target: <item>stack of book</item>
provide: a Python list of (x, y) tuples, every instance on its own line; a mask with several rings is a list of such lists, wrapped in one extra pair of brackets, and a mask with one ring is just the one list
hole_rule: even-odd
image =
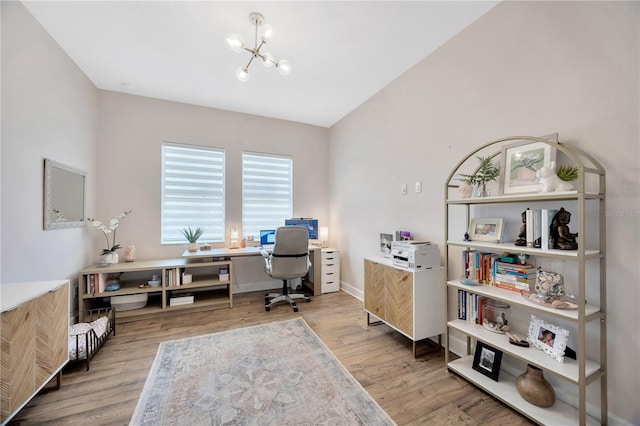
[(184, 294), (173, 296), (170, 299), (170, 306), (174, 306), (190, 304), (194, 303), (194, 298), (193, 294), (187, 293), (188, 294)]
[(461, 276), (468, 280), (481, 284), (493, 285), (493, 280), (495, 273), (495, 263), (501, 256), (500, 254), (492, 253), (479, 252), (476, 250), (463, 250), (462, 255), (462, 272)]
[(497, 261), (495, 264), (495, 268), (494, 285), (497, 287), (519, 292), (523, 291), (527, 294), (529, 294), (535, 283), (536, 275), (536, 270), (535, 266), (528, 264), (523, 265)]

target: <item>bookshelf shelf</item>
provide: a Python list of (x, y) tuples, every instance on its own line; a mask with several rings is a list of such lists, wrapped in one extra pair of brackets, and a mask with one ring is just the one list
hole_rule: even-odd
[[(447, 368), (486, 391), (534, 421), (543, 424), (607, 424), (606, 267), (605, 171), (597, 161), (576, 147), (541, 138), (519, 136), (501, 139), (484, 144), (466, 156), (454, 167), (445, 183), (445, 264), (447, 272), (446, 335), (445, 355)], [(477, 166), (477, 156), (489, 153), (499, 162), (505, 147), (529, 143), (543, 143), (549, 145), (553, 153), (578, 169), (578, 178), (574, 183), (576, 190), (562, 192), (513, 194), (462, 199), (457, 193), (459, 174), (467, 174)], [(465, 253), (472, 250), (491, 254), (477, 263), (488, 270), (488, 266), (496, 256), (505, 253), (530, 255), (527, 263), (545, 262), (561, 264), (565, 274), (568, 270), (575, 287), (577, 309), (558, 309), (531, 301), (519, 292), (490, 285), (466, 285), (458, 279), (462, 274)], [(525, 348), (510, 344), (507, 335), (490, 332), (474, 320), (460, 319), (455, 306), (467, 302), (457, 297), (460, 290), (472, 295), (506, 302), (525, 319), (530, 312), (552, 323), (559, 320), (562, 325), (569, 324), (577, 359), (565, 358), (562, 364), (534, 346)], [(521, 224), (520, 212), (526, 209), (554, 209), (565, 201), (569, 203), (573, 214), (570, 227), (579, 234), (578, 248), (574, 250), (543, 249), (516, 245), (510, 242), (466, 241), (459, 239), (466, 230), (472, 218), (503, 217), (508, 224)], [(515, 378), (504, 370), (505, 360), (507, 365), (523, 362), (539, 367), (546, 373), (574, 387), (565, 398), (564, 388), (552, 408), (541, 408), (526, 402), (520, 395), (515, 385)], [(478, 340), (503, 353), (503, 367), (497, 382), (473, 370), (473, 347)], [(600, 405), (600, 421), (587, 415), (587, 385), (599, 381), (600, 386), (599, 400), (593, 397), (588, 404)], [(458, 360), (450, 360), (452, 337), (466, 339), (466, 353)], [(516, 330), (517, 335), (527, 336), (527, 330)], [(594, 324), (587, 333), (586, 324)], [(585, 301), (589, 289), (589, 304)], [(526, 274), (519, 280), (526, 282)], [(521, 321), (520, 328), (528, 326)], [(588, 359), (587, 354), (597, 359)]]
[[(116, 319), (120, 322), (151, 318), (177, 311), (232, 308), (232, 260), (218, 261), (207, 261), (180, 259), (168, 259), (170, 260), (145, 261), (115, 264), (108, 267), (92, 267), (84, 269), (79, 275), (79, 321), (83, 321), (89, 310), (97, 305), (105, 305), (110, 297), (147, 293), (148, 299), (146, 306), (138, 309), (117, 311)], [(195, 295), (193, 303), (174, 306), (170, 305), (171, 296), (186, 292), (193, 292)], [(120, 290), (106, 291), (104, 286), (107, 276), (112, 274), (120, 277)], [(161, 286), (155, 287), (148, 286), (147, 282), (154, 273), (161, 277)], [(193, 275), (192, 283), (182, 284), (180, 280), (184, 271)], [(219, 278), (219, 269), (227, 269), (230, 278), (222, 282)]]

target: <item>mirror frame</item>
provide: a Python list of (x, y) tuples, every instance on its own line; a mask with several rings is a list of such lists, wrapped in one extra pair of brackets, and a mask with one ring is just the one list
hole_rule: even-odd
[[(86, 172), (46, 158), (44, 160), (44, 183), (43, 224), (44, 230), (62, 229), (80, 227), (84, 227), (86, 223), (85, 217), (86, 205)], [(52, 172), (54, 168), (60, 169), (80, 176), (82, 177), (82, 216), (79, 221), (63, 221), (59, 222), (50, 220), (53, 216), (52, 196), (54, 183), (52, 177)]]

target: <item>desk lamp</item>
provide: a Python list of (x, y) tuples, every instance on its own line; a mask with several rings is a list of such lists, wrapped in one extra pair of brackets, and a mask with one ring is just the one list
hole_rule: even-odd
[(236, 227), (232, 225), (230, 232), (230, 243), (229, 248), (232, 249), (238, 249), (239, 247), (238, 243), (239, 235)]
[(321, 243), (321, 247), (324, 248), (328, 247), (328, 240), (329, 236), (328, 231), (328, 227), (320, 227), (319, 230), (319, 239)]

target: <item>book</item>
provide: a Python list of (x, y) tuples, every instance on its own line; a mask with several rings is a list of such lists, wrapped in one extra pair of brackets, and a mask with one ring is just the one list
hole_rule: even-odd
[(553, 243), (550, 236), (551, 234), (550, 230), (553, 218), (558, 213), (559, 209), (541, 209), (541, 249), (553, 249)]
[(106, 291), (106, 274), (102, 273), (98, 273), (100, 274), (96, 274), (96, 280), (98, 284), (97, 287), (97, 291), (98, 293), (102, 293)]
[(95, 274), (91, 274), (86, 276), (87, 283), (86, 284), (86, 293), (89, 294), (95, 294), (95, 281), (96, 277)]
[(169, 299), (170, 306), (175, 306), (194, 303), (194, 298), (193, 294), (183, 294), (185, 295), (173, 296)]
[(541, 209), (534, 209), (533, 212), (533, 247), (537, 248), (541, 248)]
[(529, 247), (533, 247), (534, 238), (533, 229), (533, 212), (531, 209), (527, 208), (525, 212), (526, 230), (526, 246)]

